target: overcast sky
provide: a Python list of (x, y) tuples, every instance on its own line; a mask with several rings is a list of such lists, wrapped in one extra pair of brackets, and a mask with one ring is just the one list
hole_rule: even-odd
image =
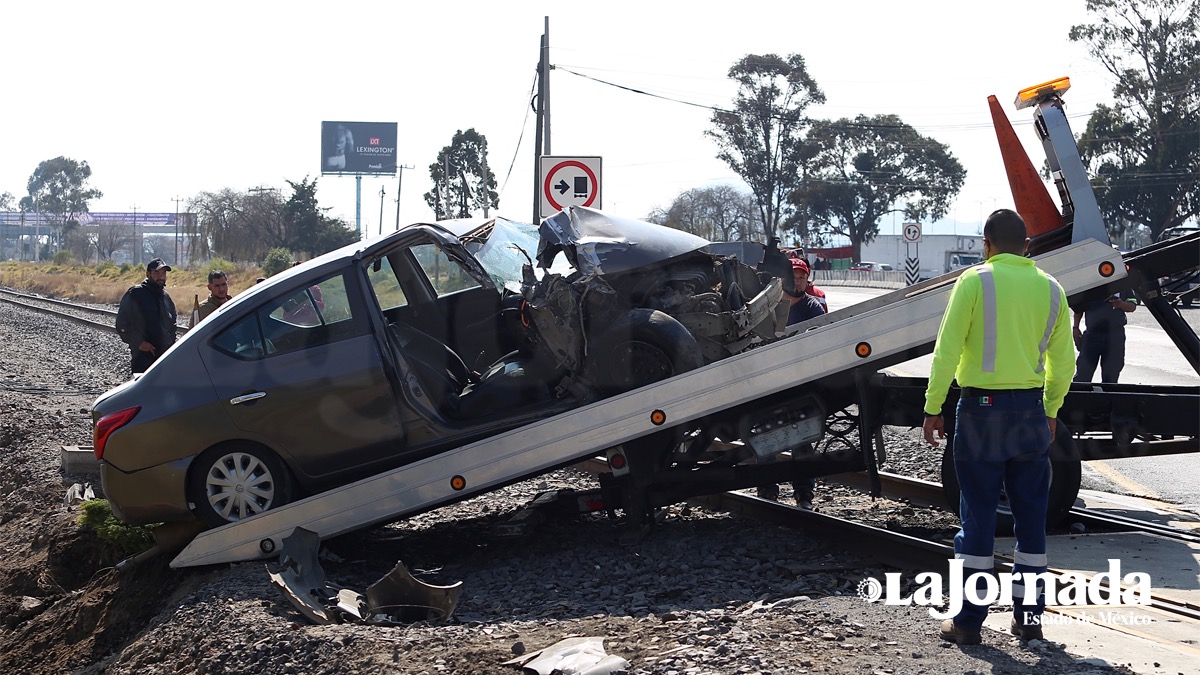
[[(1020, 88), (1065, 75), (1073, 80), (1066, 111), (1077, 134), (1097, 103), (1111, 101), (1111, 78), (1066, 36), (1071, 26), (1089, 21), (1084, 0), (1009, 0), (990, 9), (941, 0), (822, 3), (743, 0), (718, 5), (676, 2), (365, 2), (311, 3), (213, 1), (202, 3), (9, 2), (0, 12), (6, 29), (0, 39), (5, 147), (0, 156), (0, 193), (26, 194), (26, 181), (40, 161), (62, 155), (91, 164), (93, 186), (104, 192), (91, 211), (175, 211), (175, 198), (227, 188), (275, 187), (290, 195), (286, 181), (320, 176), (320, 125), (323, 120), (399, 123), (398, 161), (416, 168), (402, 172), (401, 223), (432, 218), (421, 196), (431, 188), (428, 167), (457, 130), (474, 128), (489, 139), (489, 162), (502, 189), (499, 214), (528, 222), (533, 210), (533, 116), (527, 112), (545, 17), (549, 18), (552, 64), (562, 67), (550, 76), (553, 155), (603, 157), (603, 209), (638, 219), (690, 188), (720, 183), (744, 184), (715, 156), (716, 146), (704, 136), (712, 112), (700, 106), (728, 106), (736, 90), (726, 71), (747, 53), (801, 54), (829, 102), (809, 112), (819, 118), (891, 113), (947, 146), (968, 171), (966, 183), (946, 221), (973, 233), (986, 211), (1012, 204), (985, 98), (997, 94), (1037, 166), (1044, 157), (1032, 133), (1030, 111), (1014, 111), (1011, 102)], [(361, 223), (373, 236), (379, 231), (382, 187), (384, 231), (395, 225), (397, 177), (363, 177)], [(334, 215), (355, 223), (355, 179), (330, 176), (319, 179), (318, 200)], [(572, 74), (568, 70), (694, 105), (629, 92)]]

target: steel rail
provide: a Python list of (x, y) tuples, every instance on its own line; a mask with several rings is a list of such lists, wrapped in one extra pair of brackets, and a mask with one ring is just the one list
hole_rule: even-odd
[[(38, 296), (0, 288), (0, 300), (29, 310), (62, 318), (75, 323), (107, 332), (116, 332), (114, 322), (117, 312), (113, 310), (88, 306), (57, 299)], [(50, 307), (45, 307), (29, 304), (28, 300), (45, 303), (81, 312), (98, 314), (108, 319), (107, 323), (95, 321)], [(188, 331), (186, 327), (176, 325), (176, 335), (182, 335)]]

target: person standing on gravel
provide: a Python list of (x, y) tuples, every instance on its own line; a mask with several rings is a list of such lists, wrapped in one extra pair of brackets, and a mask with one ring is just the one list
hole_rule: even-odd
[(189, 319), (189, 330), (212, 313), (219, 307), (231, 299), (227, 275), (222, 270), (211, 270), (208, 275), (207, 287), (210, 293), (207, 299), (198, 305), (197, 309)]
[[(942, 410), (952, 379), (961, 387), (953, 439), (954, 464), (960, 486), (960, 529), (954, 540), (956, 562), (962, 560), (964, 580), (975, 573), (992, 574), (996, 511), (1002, 487), (1006, 490), (1015, 523), (1016, 546), (1013, 573), (1044, 573), (1047, 569), (1045, 528), (1050, 477), (1049, 447), (1055, 436), (1057, 414), (1073, 379), (1075, 360), (1069, 308), (1061, 285), (1024, 256), (1029, 243), (1023, 218), (1013, 210), (1001, 209), (990, 214), (983, 228), (986, 263), (969, 269), (956, 280), (937, 337), (926, 395), (923, 438), (935, 448), (945, 432)], [(1023, 640), (1042, 638), (1043, 588), (1026, 589), (1014, 582), (1011, 632)], [(958, 615), (941, 623), (941, 638), (959, 644), (979, 644), (981, 627), (989, 606), (972, 602), (968, 594)], [(976, 585), (976, 597), (984, 597), (983, 575)]]
[(120, 338), (131, 348), (131, 372), (135, 374), (144, 372), (162, 353), (174, 343), (176, 335), (176, 308), (170, 296), (165, 290), (167, 274), (172, 268), (159, 257), (147, 263), (145, 280), (127, 290), (120, 303), (116, 319), (116, 327)]

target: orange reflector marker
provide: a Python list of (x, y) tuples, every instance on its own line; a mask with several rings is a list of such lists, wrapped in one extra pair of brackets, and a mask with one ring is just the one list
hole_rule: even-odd
[(655, 426), (659, 426), (665, 423), (666, 419), (666, 415), (665, 412), (659, 409), (657, 409), (651, 412), (650, 420)]
[(1098, 271), (1101, 276), (1106, 278), (1112, 276), (1115, 272), (1115, 266), (1109, 261), (1105, 261), (1100, 263)]
[(1062, 77), (1050, 81), (1027, 87), (1019, 91), (1014, 102), (1015, 106), (1018, 110), (1035, 105), (1042, 101), (1050, 98), (1059, 97), (1071, 87), (1069, 77)]
[(872, 348), (869, 343), (865, 342), (861, 342), (856, 345), (855, 349), (856, 355), (863, 358), (869, 357), (872, 352)]
[(466, 478), (460, 475), (454, 475), (450, 481), (450, 485), (455, 491), (459, 491), (463, 490), (466, 486)]

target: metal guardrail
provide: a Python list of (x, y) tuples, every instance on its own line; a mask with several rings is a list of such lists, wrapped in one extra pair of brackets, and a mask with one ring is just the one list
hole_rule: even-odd
[(907, 286), (904, 271), (883, 271), (877, 272), (842, 270), (817, 270), (813, 272), (812, 280), (815, 285), (819, 287), (826, 285), (833, 286), (851, 286), (893, 289), (903, 288)]

